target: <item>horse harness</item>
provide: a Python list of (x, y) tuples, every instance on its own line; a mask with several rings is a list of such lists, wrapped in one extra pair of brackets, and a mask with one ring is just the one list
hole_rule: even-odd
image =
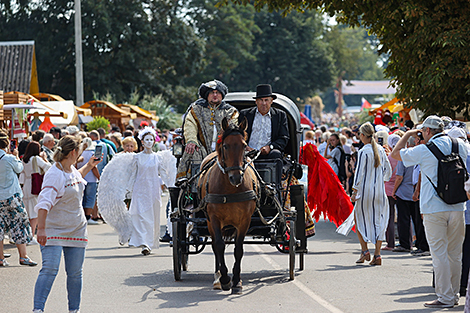
[[(206, 195), (201, 200), (199, 208), (205, 211), (208, 203), (220, 204), (240, 202), (248, 201), (252, 200), (256, 200), (256, 207), (260, 207), (260, 187), (259, 183), (252, 179), (252, 183), (253, 189), (233, 194), (213, 194), (209, 193), (209, 181), (207, 178), (205, 186)], [(248, 163), (244, 157), (244, 167), (233, 167), (227, 168), (223, 167), (218, 160), (215, 161), (218, 167), (222, 172), (224, 174), (231, 170), (235, 170), (239, 169), (244, 173), (248, 167), (255, 169), (250, 165), (253, 161), (251, 159)], [(212, 161), (212, 165), (204, 171), (208, 171), (206, 175), (210, 175), (210, 172), (216, 168)], [(202, 186), (198, 186), (197, 190), (200, 198), (202, 194)]]

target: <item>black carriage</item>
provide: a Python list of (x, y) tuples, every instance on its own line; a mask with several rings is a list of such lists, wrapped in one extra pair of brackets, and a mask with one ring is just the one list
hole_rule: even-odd
[[(302, 170), (299, 164), (299, 153), (302, 133), (299, 110), (291, 99), (277, 93), (277, 97), (271, 106), (282, 110), (287, 114), (290, 138), (285, 150), (283, 159), (267, 160), (254, 160), (254, 165), (265, 185), (261, 198), (259, 210), (256, 210), (251, 219), (251, 223), (244, 244), (268, 244), (276, 247), (280, 252), (289, 254), (289, 271), (290, 279), (294, 280), (295, 255), (299, 255), (299, 270), (303, 270), (304, 264), (304, 253), (307, 253), (307, 242), (305, 233), (304, 194), (304, 185), (290, 185), (292, 177), (301, 178)], [(199, 209), (199, 202), (197, 190), (197, 185), (200, 169), (200, 162), (193, 162), (191, 167), (192, 179), (177, 182), (177, 187), (170, 189), (170, 196), (172, 212), (171, 217), (173, 232), (173, 264), (175, 280), (180, 280), (182, 271), (188, 271), (188, 255), (201, 253), (211, 241), (204, 212)], [(253, 92), (227, 93), (225, 101), (237, 108), (239, 111), (256, 105)], [(288, 194), (290, 198), (290, 208), (285, 209), (284, 205)], [(227, 245), (232, 242), (226, 241)]]

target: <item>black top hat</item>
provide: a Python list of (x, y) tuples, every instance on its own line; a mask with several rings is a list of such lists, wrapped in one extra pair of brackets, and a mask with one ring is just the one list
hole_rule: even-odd
[(256, 87), (256, 96), (252, 98), (256, 99), (259, 98), (272, 97), (273, 99), (273, 100), (277, 98), (277, 96), (273, 94), (272, 93), (272, 89), (271, 85), (267, 84), (261, 84)]

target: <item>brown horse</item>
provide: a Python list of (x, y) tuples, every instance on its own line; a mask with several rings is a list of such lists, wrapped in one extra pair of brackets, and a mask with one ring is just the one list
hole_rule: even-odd
[[(235, 248), (234, 253), (235, 259), (232, 282), (232, 294), (239, 294), (243, 291), (240, 278), (241, 266), (241, 261), (243, 254), (243, 242), (251, 221), (251, 217), (256, 207), (257, 195), (259, 190), (257, 178), (252, 168), (247, 165), (249, 161), (245, 158), (246, 136), (246, 119), (237, 126), (229, 125), (228, 121), (224, 118), (222, 122), (222, 130), (216, 145), (217, 159), (216, 163), (200, 176), (198, 184), (202, 201), (206, 204), (207, 222), (212, 241), (212, 248), (215, 254), (216, 268), (216, 282), (214, 282), (214, 289), (230, 290), (231, 281), (224, 258), (225, 246), (225, 239), (234, 236)], [(210, 155), (203, 162), (202, 167), (209, 161)]]

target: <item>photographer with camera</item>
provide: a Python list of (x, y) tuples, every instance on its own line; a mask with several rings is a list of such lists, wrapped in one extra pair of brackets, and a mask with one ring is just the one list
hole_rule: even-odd
[[(391, 154), (395, 159), (402, 161), (405, 166), (420, 165), (421, 172), (420, 209), (422, 214), (428, 242), (430, 248), (435, 276), (435, 286), (437, 300), (423, 304), (425, 307), (436, 308), (451, 308), (458, 304), (459, 299), (460, 281), (462, 266), (462, 246), (465, 234), (464, 210), (465, 206), (466, 194), (463, 188), (463, 180), (455, 179), (451, 182), (445, 181), (451, 185), (457, 182), (462, 182), (462, 191), (458, 188), (447, 188), (452, 194), (453, 201), (449, 201), (447, 197), (448, 193), (442, 192), (438, 193), (437, 189), (441, 186), (440, 181), (449, 177), (438, 175), (441, 163), (435, 155), (435, 149), (439, 150), (443, 156), (455, 155), (457, 161), (466, 160), (468, 152), (464, 142), (459, 139), (452, 139), (444, 133), (444, 122), (440, 117), (432, 115), (427, 117), (422, 125), (422, 129), (416, 129), (407, 131), (394, 148)], [(420, 145), (410, 148), (404, 148), (410, 136), (417, 137), (418, 133), (422, 133), (426, 145)], [(459, 174), (466, 174), (461, 170)]]

